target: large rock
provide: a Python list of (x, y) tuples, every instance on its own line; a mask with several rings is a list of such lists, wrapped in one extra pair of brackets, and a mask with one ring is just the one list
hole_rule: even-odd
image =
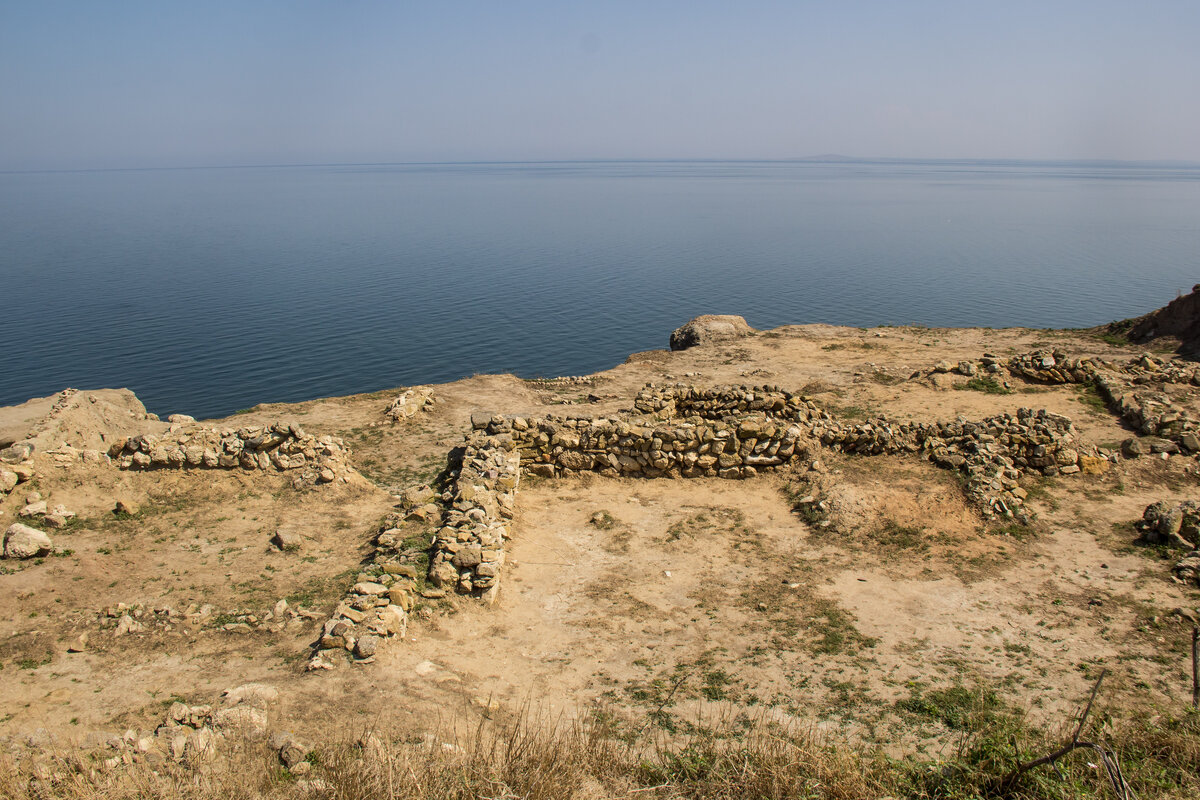
[(670, 337), (670, 350), (682, 350), (701, 344), (731, 340), (750, 335), (757, 331), (748, 325), (743, 317), (735, 315), (703, 315), (693, 319), (673, 332)]
[(8, 558), (26, 559), (49, 553), (52, 548), (52, 543), (49, 537), (43, 532), (34, 528), (18, 523), (14, 523), (6, 530), (4, 538), (4, 556)]

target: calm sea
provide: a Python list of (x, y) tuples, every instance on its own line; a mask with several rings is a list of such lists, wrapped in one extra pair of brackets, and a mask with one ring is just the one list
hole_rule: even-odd
[(665, 347), (671, 330), (699, 313), (740, 313), (755, 327), (817, 322), (861, 326), (918, 323), (934, 326), (1089, 326), (1154, 309), (1200, 280), (1200, 169), (1029, 163), (608, 162), (509, 164), (327, 166), (0, 174), (0, 287), (5, 323), (0, 355), (0, 406), (65, 388), (130, 387), (152, 411), (211, 417), (267, 401), (295, 401), (508, 370), (524, 377), (587, 373), (617, 364), (633, 351)]

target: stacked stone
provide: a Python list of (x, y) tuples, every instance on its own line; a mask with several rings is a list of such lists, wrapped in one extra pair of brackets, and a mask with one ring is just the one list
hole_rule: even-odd
[(1142, 519), (1136, 526), (1143, 534), (1144, 539), (1150, 543), (1191, 550), (1195, 550), (1200, 542), (1200, 501), (1186, 501), (1178, 503), (1159, 501), (1146, 507)]
[(34, 446), (32, 442), (20, 442), (0, 450), (0, 501), (19, 485), (27, 482), (34, 478), (37, 474), (32, 461)]
[(1036, 351), (1026, 354), (1014, 356), (1007, 362), (1006, 366), (1010, 373), (1027, 381), (1046, 384), (1081, 384), (1093, 379), (1103, 362), (1091, 358), (1073, 359), (1063, 352), (1056, 350), (1052, 352)]
[(417, 573), (416, 567), (401, 560), (384, 560), (382, 556), (390, 549), (394, 551), (398, 533), (394, 527), (400, 521), (398, 515), (389, 515), (376, 539), (380, 547), (376, 560), (357, 575), (355, 582), (323, 626), (316, 650), (309, 662), (307, 670), (332, 669), (335, 663), (330, 659), (330, 651), (346, 650), (359, 662), (373, 662), (380, 641), (395, 636), (403, 637), (407, 631), (408, 615), (413, 606)]
[(1200, 424), (1184, 409), (1173, 406), (1166, 398), (1158, 399), (1125, 391), (1115, 378), (1097, 375), (1096, 386), (1102, 397), (1117, 414), (1131, 427), (1141, 435), (1163, 438), (1178, 444), (1190, 452), (1200, 451)]
[(308, 434), (296, 423), (280, 423), (236, 429), (218, 429), (199, 427), (173, 428), (163, 436), (145, 434), (115, 442), (108, 452), (121, 469), (195, 468), (297, 471), (296, 483), (330, 483), (352, 471), (347, 462), (348, 450), (340, 438), (329, 436), (316, 437)]
[(1160, 383), (1185, 384), (1200, 386), (1200, 369), (1177, 361), (1159, 361), (1148, 354), (1144, 355), (1120, 366), (1119, 371), (1130, 376), (1133, 383)]
[(434, 391), (431, 387), (419, 386), (406, 390), (394, 399), (385, 410), (385, 417), (393, 423), (413, 417), (420, 411), (428, 411), (434, 402)]
[(757, 413), (737, 419), (706, 420), (698, 416), (668, 423), (653, 418), (605, 419), (548, 417), (531, 422), (519, 417), (503, 421), (518, 449), (522, 465), (532, 474), (550, 477), (593, 471), (611, 477), (702, 477), (747, 478), (783, 464), (807, 449), (802, 429)]
[(1042, 410), (1020, 409), (1016, 415), (1002, 414), (977, 422), (960, 419), (951, 422), (894, 424), (882, 418), (850, 426), (826, 422), (813, 425), (812, 433), (823, 445), (844, 452), (863, 455), (921, 453), (938, 466), (959, 471), (967, 476), (966, 494), (987, 514), (1010, 516), (1023, 505), (1025, 491), (1018, 486), (1018, 479), (1025, 472), (1036, 471), (1044, 475), (1071, 474), (1081, 471), (1081, 464), (1103, 460), (1097, 455), (1081, 455), (1076, 446), (1073, 425), (1068, 418)]
[(457, 473), (452, 484), (442, 496), (447, 505), (442, 526), (437, 533), (429, 573), (430, 582), (436, 587), (449, 588), (494, 602), (498, 596), (501, 567), (505, 559), (505, 541), (511, 534), (511, 522), (515, 508), (515, 498), (520, 479), (520, 455), (510, 432), (512, 422), (499, 417), (483, 419), (473, 418), (474, 431), (468, 437)]
[(810, 398), (788, 392), (777, 386), (730, 386), (703, 388), (681, 384), (662, 386), (647, 383), (635, 401), (635, 411), (665, 418), (695, 416), (708, 420), (717, 420), (736, 415), (757, 412), (777, 418), (800, 422), (832, 418)]

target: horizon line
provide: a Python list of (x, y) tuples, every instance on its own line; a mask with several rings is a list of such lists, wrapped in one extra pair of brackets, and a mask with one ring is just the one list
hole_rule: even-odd
[(734, 158), (700, 157), (691, 158), (637, 157), (535, 159), (461, 159), (418, 161), (397, 161), (254, 163), (160, 166), (83, 167), (65, 168), (0, 169), (0, 174), (213, 170), (236, 169), (275, 169), (329, 167), (533, 165), (575, 164), (732, 163), (751, 164), (820, 163), (899, 164), (908, 163), (941, 164), (1094, 166), (1115, 168), (1146, 167), (1169, 168), (1200, 168), (1200, 161), (1184, 159), (1045, 158), (946, 157), (866, 157), (837, 154), (821, 154), (801, 157), (771, 158)]

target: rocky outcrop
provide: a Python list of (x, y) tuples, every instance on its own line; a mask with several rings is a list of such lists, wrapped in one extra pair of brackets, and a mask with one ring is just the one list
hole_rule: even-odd
[(1181, 341), (1180, 352), (1190, 354), (1200, 351), (1200, 283), (1192, 288), (1191, 293), (1177, 298), (1163, 307), (1141, 317), (1110, 324), (1109, 329), (1112, 333), (1122, 334), (1131, 342), (1140, 344), (1162, 337), (1171, 337)]
[(175, 426), (162, 436), (146, 434), (116, 441), (108, 452), (121, 469), (222, 469), (269, 470), (293, 473), (296, 485), (333, 482), (354, 472), (347, 462), (348, 451), (340, 437), (309, 435), (296, 423), (277, 423), (271, 425), (229, 429)]
[(703, 315), (693, 319), (671, 333), (669, 344), (672, 351), (685, 349), (705, 343), (727, 341), (750, 335), (757, 332), (747, 324), (743, 317), (735, 315)]

